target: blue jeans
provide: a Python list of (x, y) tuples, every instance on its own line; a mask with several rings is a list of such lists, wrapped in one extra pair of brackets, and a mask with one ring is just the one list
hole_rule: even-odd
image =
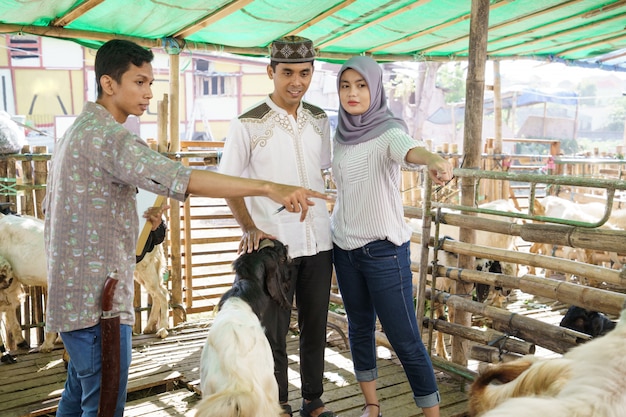
[(385, 334), (402, 364), (413, 392), (416, 404), (420, 407), (425, 408), (437, 405), (440, 399), (432, 365), (418, 330), (412, 291), (412, 274), (410, 268), (409, 241), (399, 247), (386, 240), (372, 242), (360, 248), (348, 251), (342, 249), (335, 245), (333, 250), (335, 271), (348, 319), (350, 345), (357, 381), (362, 382), (372, 381), (377, 379), (375, 329), (377, 314)]
[[(64, 389), (56, 414), (57, 417), (97, 417), (100, 393), (102, 360), (101, 347), (101, 326), (99, 324), (89, 328), (61, 333), (61, 338), (70, 357)], [(132, 331), (130, 326), (121, 324), (120, 335), (120, 388), (117, 403), (115, 417), (122, 417), (124, 412), (129, 369), (132, 357)]]

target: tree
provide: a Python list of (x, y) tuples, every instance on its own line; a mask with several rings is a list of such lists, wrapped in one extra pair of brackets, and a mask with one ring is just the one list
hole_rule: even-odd
[(442, 65), (437, 74), (437, 86), (445, 91), (445, 103), (457, 103), (465, 100), (465, 78), (466, 80), (465, 70), (462, 62), (454, 62)]

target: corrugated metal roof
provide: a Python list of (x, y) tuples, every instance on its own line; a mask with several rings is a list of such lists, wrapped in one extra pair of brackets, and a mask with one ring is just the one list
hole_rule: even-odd
[[(146, 46), (155, 47), (185, 47), (191, 50), (223, 51), (254, 56), (267, 56), (267, 47), (273, 39), (290, 33), (311, 38), (320, 49), (320, 60), (341, 61), (354, 54), (370, 54), (380, 61), (427, 60), (464, 60), (468, 58), (471, 0), (308, 0), (286, 1), (256, 0), (0, 0), (0, 33), (26, 33), (72, 39), (88, 44), (100, 43), (113, 36), (130, 38)], [(508, 59), (525, 58), (626, 71), (626, 0), (492, 0), (490, 4), (488, 50), (488, 59)]]

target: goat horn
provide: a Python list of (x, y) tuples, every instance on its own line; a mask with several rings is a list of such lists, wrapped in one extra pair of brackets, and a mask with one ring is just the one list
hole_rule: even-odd
[(263, 239), (260, 243), (258, 250), (260, 251), (262, 249), (266, 247), (273, 247), (275, 246), (273, 241), (269, 239)]

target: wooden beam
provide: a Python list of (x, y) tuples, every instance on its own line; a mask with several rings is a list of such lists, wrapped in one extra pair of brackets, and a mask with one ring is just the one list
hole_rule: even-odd
[(626, 51), (624, 51), (624, 52), (600, 59), (598, 59), (598, 62), (604, 62), (609, 61), (626, 56)]
[[(520, 38), (520, 34), (504, 37), (510, 39), (514, 37), (519, 41), (514, 45), (509, 46), (500, 49), (490, 50), (490, 53), (502, 53), (512, 49), (519, 48), (522, 44), (526, 46), (551, 40), (556, 40), (565, 35), (569, 35), (585, 31), (590, 27), (598, 27), (602, 24), (611, 22), (617, 20), (621, 22), (624, 20), (624, 13), (601, 21), (590, 22), (589, 24), (581, 26), (577, 26), (573, 28), (561, 31), (544, 36), (538, 36), (534, 39), (529, 39), (525, 35), (526, 40)], [(528, 35), (541, 31), (551, 25), (544, 25), (538, 28), (526, 30), (523, 34)], [(553, 24), (562, 24), (564, 20), (559, 20)], [(505, 38), (501, 38), (496, 41), (490, 43), (492, 46), (494, 42), (499, 42)]]
[[(567, 2), (541, 11), (535, 14), (527, 16), (530, 18), (534, 18), (542, 15), (546, 13), (552, 13), (563, 7), (568, 7), (585, 0), (572, 0)], [(552, 23), (540, 26), (540, 30), (544, 30), (549, 27), (555, 25), (561, 25), (570, 21), (574, 20), (578, 20), (585, 17), (584, 13), (583, 15), (574, 15), (567, 18), (560, 19)], [(509, 32), (507, 35), (500, 38), (494, 40), (489, 43), (491, 45), (502, 41), (511, 40), (511, 39), (520, 36), (519, 32), (511, 33)], [(524, 35), (527, 35), (529, 33), (533, 33), (536, 29), (524, 30)], [(491, 30), (500, 29), (500, 26), (495, 26), (497, 27), (491, 28)], [(523, 22), (527, 18), (523, 18)]]
[[(615, 32), (611, 34), (606, 33), (602, 35), (595, 37), (584, 39), (589, 42), (584, 44), (585, 45), (580, 45), (580, 40), (575, 47), (563, 50), (555, 55), (561, 56), (570, 55), (577, 52), (587, 50), (593, 48), (597, 45), (609, 42), (621, 41), (626, 39), (626, 34), (623, 29), (618, 32)], [(536, 51), (546, 50), (543, 48)]]
[(379, 25), (385, 21), (390, 19), (398, 15), (406, 12), (413, 9), (421, 6), (425, 3), (427, 3), (431, 0), (420, 0), (416, 1), (413, 1), (406, 5), (398, 7), (395, 11), (389, 13), (378, 19), (373, 20), (356, 28), (349, 30), (345, 32), (341, 35), (328, 40), (329, 41), (322, 42), (317, 45), (319, 47), (324, 46), (328, 46), (338, 42), (343, 39), (347, 37), (355, 35), (357, 33), (370, 28), (371, 27)]
[(63, 27), (69, 24), (73, 21), (80, 17), (100, 4), (106, 0), (87, 0), (70, 10), (64, 15), (53, 20), (50, 24), (50, 26)]
[[(490, 27), (489, 30), (492, 32), (499, 29), (503, 29), (512, 24), (519, 24), (519, 23), (529, 19), (533, 19), (543, 15), (553, 13), (559, 9), (564, 7), (568, 7), (574, 4), (586, 0), (572, 0), (564, 3), (534, 12), (524, 16), (514, 16), (510, 19), (501, 23)], [(452, 40), (436, 44), (428, 48), (421, 50), (422, 53), (427, 53), (436, 49), (439, 49), (466, 39), (469, 39), (469, 33), (468, 35), (462, 36)], [(489, 44), (490, 45), (494, 41), (490, 41)], [(495, 8), (492, 6), (491, 11)], [(500, 5), (504, 5), (501, 2)], [(574, 17), (578, 19), (578, 16)], [(562, 21), (558, 22), (562, 24)], [(468, 50), (466, 49), (462, 51)]]
[(369, 50), (367, 51), (370, 53), (374, 53), (376, 52), (398, 44), (408, 42), (428, 34), (434, 33), (448, 27), (452, 26), (456, 24), (470, 19), (470, 13), (467, 13), (456, 18), (439, 25), (434, 26), (420, 31), (408, 36), (403, 37), (394, 41), (383, 44)]
[[(418, 38), (425, 35), (436, 32), (440, 30), (454, 25), (460, 22), (470, 19), (471, 13), (467, 13), (456, 18), (439, 25), (414, 33), (414, 34), (392, 42), (378, 46), (369, 50), (368, 52), (373, 53), (401, 43), (404, 43)], [(507, 2), (499, 2), (492, 5), (490, 9), (494, 10), (499, 7), (503, 6), (507, 4)], [(422, 53), (423, 49), (418, 52)], [(469, 38), (469, 34), (467, 37)]]
[[(305, 23), (292, 30), (285, 35), (294, 35), (310, 27), (332, 15), (336, 13), (336, 12), (345, 8), (357, 0), (346, 0), (344, 1), (339, 1), (338, 4)], [(318, 44), (314, 42), (316, 48), (319, 48)]]
[(587, 12), (581, 16), (583, 19), (590, 18), (599, 14), (608, 12), (614, 9), (619, 8), (625, 5), (626, 5), (626, 0), (619, 0), (615, 2), (615, 3), (607, 5), (606, 4), (602, 5), (599, 5), (596, 9), (589, 12)]
[(160, 39), (153, 39), (131, 36), (126, 36), (115, 34), (101, 32), (81, 30), (67, 29), (61, 27), (47, 26), (40, 26), (28, 25), (28, 26), (12, 24), (0, 24), (0, 33), (25, 33), (34, 35), (73, 40), (91, 40), (105, 42), (114, 39), (123, 39), (128, 40), (148, 48), (158, 48), (162, 46)]
[(234, 0), (200, 19), (177, 32), (173, 37), (180, 38), (185, 38), (216, 22), (221, 19), (240, 10), (252, 2), (254, 0)]

